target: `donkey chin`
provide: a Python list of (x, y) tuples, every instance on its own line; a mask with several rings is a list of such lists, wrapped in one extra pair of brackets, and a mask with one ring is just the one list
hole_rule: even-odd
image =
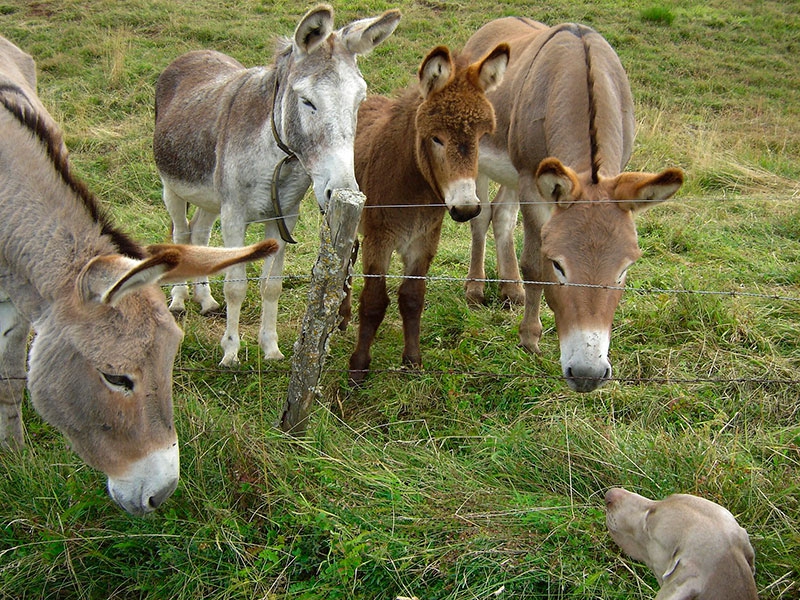
[(108, 490), (111, 497), (122, 509), (135, 516), (141, 516), (154, 511), (170, 497), (177, 487), (179, 476), (179, 452), (178, 443), (176, 440), (171, 446), (158, 450), (131, 464), (127, 470), (118, 477), (108, 477)]
[(608, 331), (595, 331), (577, 330), (560, 337), (561, 362), (562, 372), (570, 389), (576, 392), (591, 392), (605, 385), (611, 378), (611, 365), (607, 357), (610, 343), (610, 336)]
[(457, 222), (465, 222), (470, 220), (477, 216), (481, 211), (480, 201), (476, 193), (475, 179), (462, 179), (450, 183), (444, 191), (445, 203), (451, 218)]

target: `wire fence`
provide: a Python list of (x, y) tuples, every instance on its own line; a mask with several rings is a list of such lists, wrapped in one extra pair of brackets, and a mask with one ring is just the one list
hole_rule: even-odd
[[(791, 303), (800, 302), (800, 296), (749, 289), (730, 289), (726, 290), (623, 286), (555, 282), (549, 281), (522, 281), (494, 278), (471, 278), (440, 275), (413, 276), (394, 274), (377, 275), (361, 273), (352, 273), (353, 279), (384, 278), (391, 280), (417, 279), (432, 283), (453, 283), (463, 285), (469, 282), (477, 282), (487, 284), (521, 283), (542, 286), (568, 286), (621, 291), (627, 294), (646, 295), (659, 295), (664, 294), (721, 297)], [(615, 377), (611, 381), (627, 385), (685, 385), (708, 384), (800, 387), (800, 380), (793, 377), (750, 377), (730, 378), (708, 377)], [(431, 376), (455, 376), (494, 379), (563, 379), (563, 377), (544, 373), (506, 373), (459, 370), (438, 371), (425, 369), (424, 374)], [(420, 372), (405, 368), (389, 369), (379, 369), (371, 368), (370, 373), (383, 376), (410, 376)], [(723, 195), (718, 197), (682, 197), (677, 199), (683, 204), (699, 201), (729, 201), (735, 199), (744, 200), (744, 197)], [(306, 284), (311, 282), (310, 275), (272, 275), (267, 278)], [(230, 374), (259, 376), (264, 374), (264, 369), (233, 369), (225, 368), (218, 371)], [(378, 206), (365, 205), (363, 210), (380, 209), (401, 209), (419, 207), (415, 204), (394, 204)], [(269, 373), (291, 372), (287, 360), (282, 366), (270, 365)], [(800, 187), (789, 195), (776, 200), (792, 202), (800, 196)], [(259, 276), (245, 277), (244, 281), (257, 281), (263, 279)], [(248, 224), (266, 223), (274, 219), (261, 219)], [(194, 372), (191, 368), (177, 367), (184, 372)], [(199, 369), (208, 374), (218, 369)], [(426, 205), (446, 209), (444, 204)], [(289, 218), (299, 217), (299, 214), (284, 215)], [(610, 200), (607, 203), (621, 203), (626, 202)], [(536, 204), (556, 204), (548, 202), (537, 202)], [(329, 372), (336, 370), (329, 367), (325, 370)]]
[[(647, 295), (658, 294), (713, 296), (794, 303), (800, 302), (800, 296), (796, 296), (747, 290), (722, 290), (619, 286), (614, 286), (522, 280), (523, 283), (545, 286), (587, 287), (591, 288), (622, 291), (629, 294)], [(731, 378), (711, 377), (623, 377), (615, 376), (609, 380), (624, 385), (687, 385), (708, 384), (800, 387), (800, 379), (792, 377), (735, 377)], [(402, 367), (386, 369), (369, 368), (372, 375), (409, 377), (423, 373), (428, 376), (450, 376), (490, 379), (564, 380), (562, 376), (539, 372), (527, 372), (506, 373), (483, 371), (450, 369), (446, 370), (413, 369)], [(262, 376), (267, 373), (290, 375), (290, 361), (272, 364), (266, 371), (262, 366), (256, 369), (244, 368), (205, 368), (176, 367), (176, 371), (188, 373), (222, 373), (240, 376)], [(353, 279), (382, 278), (401, 280), (408, 279), (423, 279), (427, 282), (439, 282), (463, 284), (469, 282), (498, 283), (515, 283), (520, 281), (494, 278), (473, 278), (435, 275), (421, 276), (411, 276), (394, 274), (376, 275), (353, 273)], [(270, 278), (310, 284), (311, 276), (291, 275), (270, 276)], [(237, 281), (259, 281), (263, 277), (251, 276)], [(348, 373), (345, 369), (329, 368), (325, 372)], [(167, 284), (166, 289), (176, 284)]]

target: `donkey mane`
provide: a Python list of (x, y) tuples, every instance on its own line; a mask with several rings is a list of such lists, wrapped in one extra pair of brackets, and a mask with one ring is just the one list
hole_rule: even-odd
[(25, 91), (20, 87), (10, 84), (0, 84), (0, 102), (7, 111), (43, 145), (52, 165), (63, 181), (81, 201), (94, 222), (101, 224), (101, 233), (109, 237), (121, 254), (138, 260), (146, 257), (144, 250), (126, 234), (115, 228), (106, 213), (84, 183), (74, 176), (69, 165), (67, 152), (61, 134), (45, 119), (26, 102), (20, 102), (17, 98), (28, 99)]
[[(567, 23), (552, 28), (547, 37), (537, 50), (532, 62), (534, 62), (544, 47), (557, 34), (563, 32), (571, 33), (581, 40), (584, 48), (587, 74), (587, 86), (589, 113), (589, 135), (591, 167), (591, 181), (596, 185), (599, 181), (599, 173), (601, 162), (599, 154), (599, 146), (596, 121), (597, 111), (594, 90), (595, 82), (590, 53), (590, 47), (586, 35), (593, 31), (585, 26), (573, 23)], [(528, 24), (529, 19), (519, 19)]]
[(580, 38), (583, 44), (585, 55), (587, 75), (587, 84), (589, 115), (590, 157), (591, 155), (591, 180), (593, 184), (599, 184), (599, 172), (601, 161), (599, 154), (599, 148), (596, 123), (597, 111), (594, 92), (595, 82), (588, 41), (584, 34), (588, 31), (584, 27), (579, 27)]

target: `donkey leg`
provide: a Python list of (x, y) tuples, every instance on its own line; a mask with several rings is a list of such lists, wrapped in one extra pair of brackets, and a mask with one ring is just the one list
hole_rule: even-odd
[(0, 447), (21, 447), (24, 442), (20, 407), (23, 399), (26, 373), (26, 347), (30, 326), (0, 289)]
[(481, 203), (481, 212), (470, 220), (471, 241), (470, 265), (465, 288), (465, 293), (468, 304), (475, 306), (485, 303), (484, 291), (485, 287), (485, 259), (486, 238), (492, 217), (492, 206), (489, 201), (488, 194), (489, 178), (480, 174), (476, 180), (476, 191)]
[[(212, 212), (207, 211), (198, 207), (195, 212), (190, 223), (191, 231), (191, 243), (195, 245), (204, 246), (208, 247), (212, 229), (218, 215)], [(200, 304), (200, 313), (205, 315), (219, 311), (220, 305), (211, 294), (208, 277), (200, 277), (195, 280), (194, 287), (194, 300)]]
[[(187, 202), (171, 190), (167, 183), (162, 180), (162, 195), (163, 201), (172, 221), (172, 234), (173, 242), (177, 244), (189, 244), (191, 240), (191, 228), (187, 216)], [(171, 302), (168, 309), (172, 312), (178, 314), (185, 312), (185, 303), (189, 297), (189, 289), (185, 283), (179, 283), (172, 286), (171, 293)]]
[(500, 286), (500, 296), (505, 306), (515, 305), (522, 305), (524, 301), (524, 292), (520, 277), (520, 271), (517, 259), (514, 234), (519, 210), (519, 203), (517, 194), (515, 190), (502, 186), (499, 190), (492, 204), (492, 220), (496, 246), (498, 276), (501, 281)]
[(261, 321), (259, 337), (259, 344), (267, 360), (282, 360), (284, 356), (278, 346), (277, 321), (279, 297), (282, 291), (282, 278), (286, 248), (286, 244), (281, 240), (279, 244), (279, 250), (273, 255), (265, 259), (260, 282), (260, 291), (262, 303)]
[[(420, 326), (426, 290), (426, 284), (425, 279), (405, 279), (398, 290), (398, 305), (403, 324), (404, 346), (402, 357), (403, 364), (412, 367), (417, 368), (422, 366), (420, 343)], [(423, 277), (427, 274), (427, 269), (417, 274)]]
[(403, 364), (413, 367), (422, 367), (422, 362), (420, 344), (420, 323), (425, 301), (426, 285), (425, 279), (438, 247), (442, 223), (441, 218), (438, 225), (423, 237), (418, 238), (414, 243), (408, 244), (406, 251), (403, 256), (405, 278), (398, 291), (398, 305), (403, 324), (404, 342), (404, 349), (402, 357)]
[(523, 224), (524, 241), (520, 264), (524, 281), (525, 301), (523, 317), (519, 327), (520, 345), (530, 352), (540, 353), (538, 344), (542, 333), (542, 326), (540, 318), (540, 306), (543, 289), (542, 280), (541, 237), (541, 228), (546, 219), (543, 213), (548, 210), (535, 193), (535, 184), (532, 178), (520, 178), (521, 209)]
[[(232, 366), (239, 363), (238, 352), (240, 346), (239, 325), (241, 310), (247, 291), (246, 264), (237, 264), (229, 267), (226, 271), (223, 289), (226, 305), (226, 329), (221, 340), (221, 347), (225, 352), (219, 366)], [(245, 226), (241, 218), (234, 209), (229, 209), (227, 204), (223, 204), (221, 215), (221, 224), (224, 247), (244, 246)]]
[(362, 266), (365, 275), (380, 275), (380, 277), (366, 276), (359, 300), (359, 320), (358, 335), (356, 347), (350, 358), (349, 365), (349, 377), (351, 384), (358, 385), (362, 383), (366, 377), (371, 361), (370, 349), (375, 337), (377, 330), (384, 318), (389, 302), (389, 298), (386, 289), (385, 275), (388, 270), (392, 250), (381, 248), (376, 243), (374, 248), (369, 238), (365, 237), (362, 244)]

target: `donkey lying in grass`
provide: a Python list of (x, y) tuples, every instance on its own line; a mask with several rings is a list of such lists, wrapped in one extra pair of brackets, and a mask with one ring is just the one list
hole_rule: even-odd
[(226, 250), (163, 245), (143, 249), (117, 230), (105, 217), (91, 193), (71, 174), (60, 130), (36, 96), (35, 64), (31, 57), (0, 36), (0, 333), (0, 446), (18, 446), (24, 444), (20, 410), (26, 376), (26, 348), (31, 325), (35, 333), (30, 352), (27, 386), (32, 403), (45, 420), (62, 431), (80, 457), (108, 476), (108, 492), (121, 507), (133, 514), (144, 514), (157, 508), (175, 490), (179, 475), (179, 449), (173, 421), (171, 370), (182, 335), (169, 312), (157, 283), (210, 274), (237, 262), (260, 259), (278, 249), (273, 239), (250, 248)]
[[(352, 165), (357, 108), (366, 95), (366, 85), (355, 62), (357, 55), (367, 53), (393, 33), (400, 19), (399, 11), (388, 11), (379, 17), (357, 21), (333, 32), (333, 10), (321, 5), (302, 18), (291, 41), (281, 40), (272, 66), (247, 69), (234, 59), (214, 51), (192, 52), (176, 59), (161, 75), (156, 86), (155, 160), (163, 183), (163, 198), (172, 219), (174, 242), (207, 245), (213, 223), (219, 214), (224, 246), (241, 246), (249, 222), (265, 221), (265, 237), (281, 237), (278, 252), (265, 261), (260, 286), (262, 308), (259, 344), (267, 359), (281, 359), (276, 328), (278, 299), (281, 291), (285, 246), (297, 221), (299, 204), (312, 182), (319, 207), (324, 211), (334, 188), (358, 189)], [(240, 310), (247, 291), (245, 266), (229, 269), (224, 287), (228, 323), (221, 342), (224, 353), (221, 365), (238, 363)], [(204, 314), (220, 308), (204, 280), (195, 286), (195, 296)], [(188, 294), (186, 286), (173, 288), (171, 311), (183, 312)], [(187, 203), (198, 206), (191, 222), (187, 222)]]
[[(414, 367), (422, 364), (419, 339), (426, 284), (424, 280), (437, 249), (445, 211), (456, 221), (468, 221), (480, 212), (480, 202), (475, 191), (479, 139), (494, 129), (494, 112), (484, 93), (496, 87), (502, 79), (509, 56), (508, 45), (497, 44), (482, 58), (471, 64), (461, 59), (454, 59), (447, 48), (440, 46), (430, 52), (419, 68), (419, 85), (395, 100), (377, 96), (369, 98), (359, 110), (355, 152), (356, 177), (367, 198), (361, 221), (363, 271), (366, 276), (359, 302), (359, 326), (357, 346), (350, 359), (350, 379), (359, 384), (365, 377), (371, 360), (370, 348), (389, 304), (385, 279), (392, 254), (397, 250), (403, 261), (406, 278), (399, 288), (398, 303), (403, 322), (404, 343), (403, 362)], [(344, 327), (350, 315), (350, 293), (343, 302)]]
[[(672, 196), (684, 182), (680, 169), (667, 169), (658, 174), (622, 172), (630, 157), (634, 133), (633, 105), (628, 78), (615, 52), (599, 34), (583, 25), (567, 24), (550, 27), (528, 19), (504, 18), (485, 24), (467, 43), (463, 52), (477, 57), (503, 39), (510, 44), (512, 58), (502, 85), (489, 95), (497, 116), (497, 132), (481, 140), (478, 190), (486, 210), (472, 223), (473, 241), (469, 279), (484, 279), (485, 236), (490, 221), (494, 221), (499, 277), (513, 282), (501, 284), (501, 293), (508, 301), (520, 301), (519, 271), (514, 250), (513, 233), (518, 207), (522, 208), (524, 240), (521, 262), (524, 285), (525, 311), (520, 327), (521, 346), (536, 353), (542, 329), (539, 313), (542, 290), (554, 313), (560, 341), (562, 372), (572, 390), (583, 392), (594, 390), (612, 377), (608, 353), (612, 323), (627, 270), (640, 254), (633, 217), (637, 213)], [(467, 281), (466, 298), (473, 303), (483, 303), (483, 282)], [(488, 202), (488, 177), (502, 185), (490, 209)]]

